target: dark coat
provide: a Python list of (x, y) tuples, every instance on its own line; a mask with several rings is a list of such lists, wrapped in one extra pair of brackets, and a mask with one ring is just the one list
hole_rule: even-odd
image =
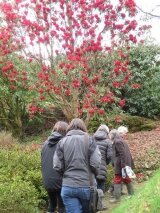
[(112, 152), (112, 143), (108, 137), (108, 134), (105, 132), (107, 131), (99, 130), (94, 134), (94, 138), (96, 142), (96, 144), (97, 144), (102, 156), (101, 162), (98, 174), (96, 177), (96, 179), (101, 180), (106, 180), (107, 173), (107, 169), (106, 166), (111, 162)]
[(122, 168), (126, 166), (130, 166), (133, 170), (134, 166), (134, 165), (132, 157), (128, 144), (119, 136), (118, 136), (114, 138), (113, 147), (113, 154), (112, 159), (114, 167), (114, 170), (115, 174), (121, 174), (121, 172)]
[(62, 177), (58, 174), (54, 168), (53, 170), (53, 158), (57, 145), (57, 144), (63, 137), (60, 133), (56, 132), (53, 132), (48, 138), (45, 142), (42, 148), (41, 155), (41, 165), (42, 175), (44, 186), (46, 189), (47, 190), (57, 190), (61, 188), (62, 182)]

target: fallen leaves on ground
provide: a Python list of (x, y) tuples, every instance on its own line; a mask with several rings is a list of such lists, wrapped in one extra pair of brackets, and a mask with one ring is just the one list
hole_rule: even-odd
[(160, 159), (160, 125), (158, 122), (156, 129), (149, 131), (144, 131), (133, 133), (129, 133), (128, 136), (127, 141), (131, 151), (135, 164), (135, 169), (137, 173), (141, 176), (141, 172), (144, 172), (144, 170), (149, 177), (152, 172), (152, 171), (160, 166), (159, 157)]

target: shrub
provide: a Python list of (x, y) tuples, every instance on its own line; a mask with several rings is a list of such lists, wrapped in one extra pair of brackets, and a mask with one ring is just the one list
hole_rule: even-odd
[(107, 166), (107, 175), (106, 188), (108, 190), (112, 182), (113, 182), (114, 174), (112, 165), (111, 164)]
[(160, 115), (160, 77), (159, 73), (160, 69), (160, 64), (158, 60), (160, 52), (160, 46), (154, 45), (146, 45), (142, 44), (135, 47), (131, 48), (130, 55), (130, 64), (133, 76), (131, 82), (132, 84), (133, 82), (133, 88), (137, 85), (140, 85), (140, 89), (139, 86), (136, 88), (138, 89), (132, 89), (130, 87), (126, 86), (126, 88), (122, 90), (123, 98), (126, 98), (126, 105), (124, 108), (125, 111), (133, 115), (137, 115), (152, 118), (158, 118)]
[(1, 131), (0, 134), (0, 147), (10, 147), (14, 145), (18, 142), (17, 139), (15, 139), (12, 135), (12, 133), (4, 131)]
[(145, 130), (151, 130), (155, 128), (156, 127), (155, 122), (151, 121), (153, 120), (148, 119), (138, 116), (133, 116), (127, 115), (123, 117), (123, 122), (129, 129), (129, 130), (133, 132)]
[[(1, 193), (0, 199), (1, 213), (13, 212), (18, 213), (16, 212), (31, 213), (38, 213), (38, 207), (37, 205), (38, 195), (37, 191), (31, 182), (24, 181), (18, 176), (14, 177), (14, 178), (2, 183), (1, 181), (0, 186), (0, 195)], [(3, 180), (2, 177), (0, 179)]]
[[(128, 127), (130, 132), (135, 132), (139, 131), (146, 130), (146, 131), (154, 129), (156, 126), (155, 122), (153, 120), (138, 116), (132, 116), (128, 114), (125, 114), (120, 111), (115, 111), (114, 111), (108, 114), (107, 114), (106, 118), (103, 119), (98, 117), (93, 117), (88, 126), (89, 132), (93, 133), (97, 130), (98, 126), (102, 123), (106, 123), (104, 124), (108, 125), (109, 129), (117, 128), (121, 125), (124, 125)], [(119, 114), (117, 113), (119, 112)]]
[(9, 149), (1, 149), (0, 156), (0, 195), (1, 193), (0, 201), (0, 205), (3, 213), (11, 211), (16, 213), (20, 212), (27, 213), (34, 213), (38, 212), (38, 207), (39, 207), (45, 204), (46, 197), (46, 193), (43, 187), (41, 174), (40, 161), (40, 150), (31, 150), (33, 148), (17, 145)]

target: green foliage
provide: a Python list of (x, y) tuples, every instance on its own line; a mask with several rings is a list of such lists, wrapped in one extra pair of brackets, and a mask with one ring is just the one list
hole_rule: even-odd
[(133, 84), (137, 83), (141, 85), (142, 86), (138, 89), (132, 89), (128, 86), (125, 87), (122, 92), (123, 97), (127, 99), (126, 104), (125, 110), (133, 115), (138, 115), (147, 117), (152, 118), (159, 117), (160, 115), (160, 65), (159, 60), (160, 52), (160, 48), (159, 46), (151, 45), (153, 44), (149, 45), (145, 44), (147, 45), (141, 45), (131, 48), (130, 57), (130, 63), (131, 69), (133, 76), (131, 82)]
[(96, 115), (95, 116), (91, 118), (88, 125), (88, 129), (89, 133), (94, 134), (98, 128), (101, 123), (104, 123), (104, 119), (103, 118)]
[[(4, 182), (0, 182), (0, 194), (1, 194), (0, 198), (1, 212), (4, 213), (10, 212), (10, 211), (15, 213), (19, 212), (28, 213), (38, 213), (38, 209), (37, 204), (38, 195), (36, 190), (34, 186), (30, 183), (26, 181), (24, 181), (18, 176), (11, 180), (10, 182), (9, 179), (7, 182), (6, 179), (4, 184)], [(1, 180), (3, 180), (4, 181), (3, 176), (1, 176)]]
[(46, 119), (43, 117), (39, 115), (35, 115), (32, 119), (29, 119), (25, 125), (25, 135), (38, 135), (38, 134), (43, 132), (44, 130), (45, 132), (45, 127)]
[[(21, 137), (23, 135), (24, 131), (24, 127), (25, 123), (29, 120), (29, 117), (27, 107), (33, 96), (32, 92), (27, 88), (29, 88), (28, 73), (26, 73), (26, 69), (31, 70), (31, 68), (29, 69), (29, 63), (25, 60), (20, 59), (19, 56), (13, 54), (2, 58), (3, 62), (2, 64), (1, 62), (0, 69), (0, 85), (1, 83), (0, 92), (0, 112), (1, 128), (3, 128), (13, 133), (14, 137), (15, 136)], [(7, 75), (4, 75), (4, 74), (2, 70), (5, 65), (6, 67), (6, 61), (10, 61), (11, 65), (14, 67), (7, 71)], [(12, 77), (8, 77), (10, 76), (14, 76), (14, 78)]]
[(160, 170), (158, 170), (154, 176), (147, 182), (146, 182), (145, 186), (141, 187), (141, 189), (133, 197), (129, 199), (124, 201), (121, 205), (113, 210), (112, 213), (129, 213), (127, 212), (134, 213), (139, 213), (154, 212), (152, 213), (160, 212), (160, 201), (159, 203), (160, 197)]
[(155, 122), (149, 119), (144, 118), (139, 116), (133, 116), (127, 115), (123, 117), (123, 124), (127, 126), (131, 132), (133, 132), (145, 130), (148, 131), (146, 130), (151, 130), (155, 128)]
[(40, 150), (35, 150), (31, 147), (20, 146), (16, 146), (11, 149), (1, 149), (0, 156), (0, 192), (1, 196), (0, 197), (0, 201), (1, 211), (5, 213), (9, 212), (9, 211), (17, 213), (18, 212), (30, 213), (34, 213), (39, 212), (38, 209), (42, 204), (43, 206), (46, 199), (46, 195), (45, 191), (43, 187), (41, 174), (40, 163)]
[(112, 182), (113, 182), (114, 174), (113, 168), (111, 164), (110, 163), (107, 167), (107, 175), (106, 188), (108, 190)]
[(114, 110), (110, 112), (103, 117), (95, 116), (90, 120), (88, 127), (89, 132), (93, 134), (96, 131), (100, 124), (104, 123), (104, 124), (108, 125), (109, 129), (112, 129), (117, 128), (121, 125), (127, 126), (130, 132), (145, 131), (149, 131), (155, 128), (156, 126), (155, 122), (153, 120), (138, 116), (132, 116), (128, 114), (124, 114), (119, 108), (114, 108)]

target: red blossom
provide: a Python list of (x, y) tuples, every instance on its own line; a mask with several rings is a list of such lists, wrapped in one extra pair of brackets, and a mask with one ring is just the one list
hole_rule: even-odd
[(44, 93), (44, 89), (43, 88), (39, 88), (39, 93), (42, 93), (40, 94)]
[(92, 108), (89, 110), (89, 114), (90, 114), (92, 115), (96, 113), (97, 109), (98, 108)]
[(86, 94), (86, 97), (89, 98), (91, 97), (91, 94)]
[(129, 80), (129, 75), (125, 76), (125, 77), (123, 81), (124, 84), (127, 84)]
[(122, 63), (120, 60), (116, 60), (114, 63), (115, 66), (121, 66), (121, 62)]
[(101, 98), (100, 99), (101, 102), (104, 103), (113, 103), (114, 102), (114, 98), (113, 93), (108, 93), (107, 95)]
[(46, 99), (45, 96), (41, 96), (39, 97), (41, 101)]
[(66, 96), (70, 96), (71, 93), (69, 89), (68, 88), (65, 92)]
[(73, 83), (73, 87), (75, 88), (79, 88), (80, 86), (80, 81), (78, 80), (74, 80)]
[(115, 116), (115, 121), (119, 124), (123, 123), (122, 122), (122, 120), (120, 116)]
[(105, 113), (106, 112), (102, 109), (99, 109), (98, 112), (100, 115), (104, 115)]
[[(0, 4), (6, 26), (0, 29), (0, 39), (1, 43), (0, 50), (0, 58), (9, 54), (16, 52), (20, 55), (21, 50), (25, 50), (32, 45), (33, 49), (38, 46), (40, 48), (34, 52), (28, 60), (30, 65), (38, 63), (40, 68), (35, 80), (37, 83), (29, 87), (40, 93), (40, 99), (45, 101), (44, 93), (50, 93), (52, 97), (56, 97), (59, 103), (61, 94), (64, 98), (64, 95), (72, 102), (71, 88), (77, 92), (77, 107), (79, 114), (88, 113), (92, 116), (95, 112), (102, 116), (106, 111), (95, 106), (101, 106), (114, 103), (116, 100), (113, 93), (109, 92), (105, 94), (101, 87), (106, 87), (106, 92), (115, 87), (118, 91), (123, 85), (128, 83), (130, 75), (128, 69), (129, 61), (127, 61), (128, 56), (129, 45), (138, 41), (137, 36), (141, 35), (148, 26), (139, 27), (135, 17), (136, 5), (134, 0), (120, 0), (114, 4), (104, 0), (87, 1), (83, 0), (78, 1), (74, 0), (69, 1), (59, 0), (52, 1), (52, 7), (50, 7), (51, 0), (44, 1), (28, 0), (26, 3), (21, 0), (15, 0), (15, 4), (6, 3), (6, 1)], [(28, 76), (15, 71), (14, 65), (9, 62), (3, 64), (1, 69), (4, 76), (12, 83), (13, 90), (18, 81), (25, 86), (28, 80)], [(108, 55), (117, 52), (117, 59), (111, 65), (111, 70), (101, 66), (101, 62), (106, 58), (106, 51)], [(104, 86), (105, 83), (102, 78), (110, 71), (107, 81), (109, 84)], [(118, 103), (123, 107), (125, 101), (122, 100)], [(126, 50), (120, 50), (121, 46), (128, 47)], [(137, 84), (133, 84), (132, 88), (138, 88)], [(33, 11), (34, 17), (30, 15)], [(20, 32), (24, 35), (19, 36)], [(54, 7), (54, 13), (51, 11)], [(32, 111), (34, 114), (34, 105)], [(103, 69), (106, 71), (101, 71)]]
[(94, 87), (90, 87), (89, 89), (90, 93), (96, 94), (97, 93)]
[(113, 87), (117, 88), (121, 88), (122, 87), (122, 83), (120, 82), (114, 81), (112, 84)]
[(126, 103), (125, 99), (123, 99), (119, 101), (119, 106), (124, 107), (125, 105), (125, 101)]
[(83, 108), (86, 109), (90, 108), (90, 104), (87, 104), (83, 105)]
[(62, 90), (58, 87), (55, 87), (54, 90), (57, 95), (60, 95), (61, 91)]
[(137, 83), (133, 84), (130, 86), (134, 89), (138, 89), (141, 88), (141, 85)]
[(13, 90), (17, 90), (17, 86), (13, 85), (10, 85), (10, 89)]

